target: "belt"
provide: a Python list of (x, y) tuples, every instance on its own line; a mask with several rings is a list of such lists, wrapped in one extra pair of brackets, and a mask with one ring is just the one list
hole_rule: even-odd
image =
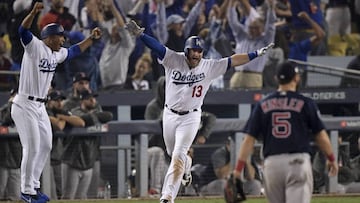
[(194, 109), (186, 111), (178, 111), (171, 108), (170, 109), (166, 103), (165, 106), (167, 108), (172, 112), (179, 115), (185, 115), (191, 112), (195, 112), (199, 110), (198, 109)]
[(47, 102), (47, 99), (45, 98), (39, 98), (32, 96), (28, 96), (28, 99), (34, 101), (40, 102), (43, 103)]

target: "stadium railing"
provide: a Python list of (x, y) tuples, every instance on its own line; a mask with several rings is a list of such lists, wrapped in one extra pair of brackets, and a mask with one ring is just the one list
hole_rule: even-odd
[[(126, 177), (132, 172), (129, 170), (130, 160), (126, 157), (129, 154), (123, 152), (130, 149), (135, 149), (136, 171), (136, 186), (140, 197), (146, 197), (148, 194), (148, 164), (147, 160), (148, 138), (147, 134), (161, 134), (161, 129), (158, 121), (136, 120), (137, 121), (118, 122), (113, 121), (103, 125), (86, 128), (75, 128), (66, 134), (62, 132), (57, 132), (54, 136), (67, 136), (71, 135), (76, 136), (86, 135), (101, 136), (116, 136), (121, 137), (121, 140), (130, 140), (127, 142), (119, 142), (111, 146), (102, 146), (100, 150), (116, 150), (120, 153), (116, 161), (117, 165), (118, 182), (117, 197), (121, 198), (126, 196), (126, 190), (125, 185)], [(326, 128), (329, 132), (335, 155), (338, 155), (338, 141), (339, 131), (360, 131), (360, 117), (328, 117), (324, 118)], [(244, 135), (240, 132), (246, 120), (236, 119), (217, 119), (216, 123), (213, 129), (213, 133), (222, 132), (235, 132), (235, 138), (232, 147), (231, 160), (234, 165), (235, 161), (236, 155)], [(46, 192), (50, 192), (51, 183), (50, 178), (50, 163), (48, 163), (43, 173), (42, 180), (42, 185)], [(1, 135), (0, 137), (17, 136), (16, 128), (1, 127), (0, 130)], [(332, 193), (336, 191), (337, 177), (330, 177), (328, 192)], [(129, 141), (133, 138), (134, 142)]]

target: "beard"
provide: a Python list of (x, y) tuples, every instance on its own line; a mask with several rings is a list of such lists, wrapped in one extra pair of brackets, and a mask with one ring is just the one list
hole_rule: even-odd
[(105, 21), (109, 20), (113, 18), (114, 18), (114, 16), (110, 10), (108, 10), (104, 12), (104, 17)]
[(91, 111), (95, 109), (96, 105), (94, 104), (95, 105), (90, 104), (92, 105), (86, 105), (86, 109), (89, 111)]

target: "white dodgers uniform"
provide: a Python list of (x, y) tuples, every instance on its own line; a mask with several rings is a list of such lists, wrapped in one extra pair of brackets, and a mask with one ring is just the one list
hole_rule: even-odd
[(65, 60), (68, 54), (68, 49), (62, 48), (57, 52), (53, 51), (40, 40), (34, 36), (28, 44), (24, 45), (25, 51), (23, 56), (20, 74), (18, 94), (14, 97), (11, 114), (17, 129), (23, 149), (23, 154), (21, 166), (21, 192), (27, 194), (36, 195), (35, 188), (40, 188), (40, 177), (45, 164), (52, 147), (52, 134), (50, 121), (45, 106), (46, 97), (57, 65)]
[(165, 90), (165, 104), (163, 116), (163, 134), (167, 152), (172, 158), (169, 168), (165, 177), (164, 184), (162, 191), (162, 197), (159, 199), (166, 199), (173, 203), (178, 192), (185, 169), (191, 166), (191, 159), (186, 155), (195, 137), (200, 125), (201, 117), (201, 107), (206, 94), (212, 81), (213, 80), (226, 72), (228, 65), (228, 58), (216, 60), (212, 59), (202, 59), (196, 68), (190, 69), (186, 61), (186, 57), (183, 53), (175, 52), (167, 48), (163, 60), (159, 61), (165, 68), (166, 85)]

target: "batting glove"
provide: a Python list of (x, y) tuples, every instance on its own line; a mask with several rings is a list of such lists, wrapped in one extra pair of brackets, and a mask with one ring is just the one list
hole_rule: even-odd
[(258, 56), (262, 56), (263, 55), (270, 49), (274, 46), (274, 43), (271, 43), (265, 47), (262, 48), (256, 51), (257, 55)]
[(126, 29), (133, 35), (137, 37), (144, 32), (145, 28), (143, 28), (139, 27), (135, 21), (134, 20), (130, 20), (132, 21), (126, 23)]

